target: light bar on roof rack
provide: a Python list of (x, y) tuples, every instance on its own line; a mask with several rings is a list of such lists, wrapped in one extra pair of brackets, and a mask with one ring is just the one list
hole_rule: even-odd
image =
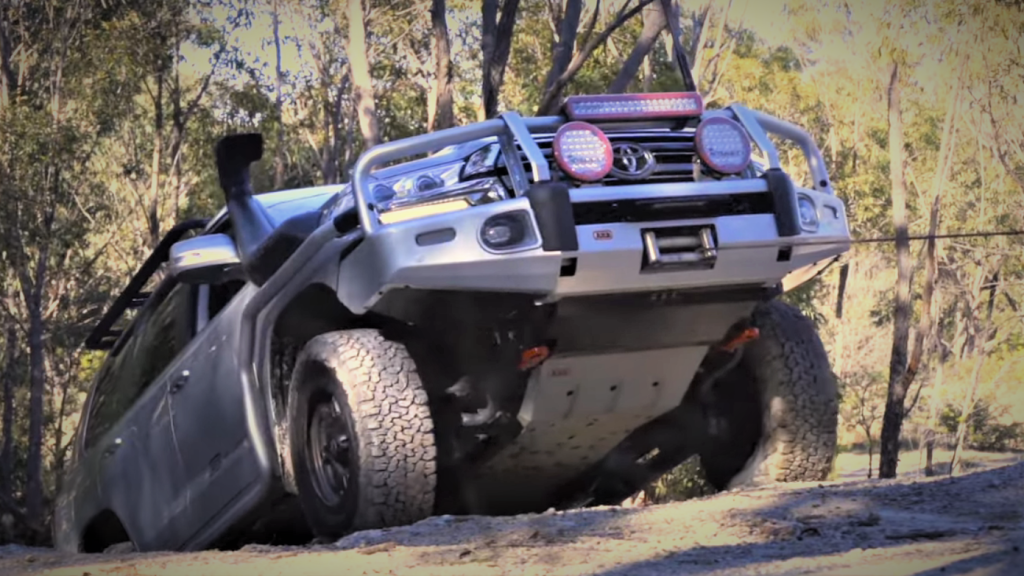
[(564, 101), (564, 112), (570, 120), (592, 121), (609, 120), (629, 120), (664, 119), (698, 117), (704, 112), (704, 106), (702, 96), (695, 92), (666, 92), (660, 93), (591, 95), (583, 96), (571, 96)]

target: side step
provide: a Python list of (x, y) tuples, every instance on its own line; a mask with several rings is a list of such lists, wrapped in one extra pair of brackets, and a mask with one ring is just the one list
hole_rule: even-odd
[(695, 227), (676, 227), (645, 229), (642, 233), (645, 254), (641, 272), (674, 271), (681, 269), (691, 269), (696, 270), (713, 269), (717, 261), (717, 244), (714, 226), (697, 226)]

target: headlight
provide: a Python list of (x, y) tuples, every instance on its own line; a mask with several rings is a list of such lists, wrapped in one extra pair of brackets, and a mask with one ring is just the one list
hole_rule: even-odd
[(427, 203), (435, 203), (447, 200), (462, 199), (472, 205), (499, 201), (507, 198), (507, 193), (503, 185), (495, 178), (484, 178), (466, 181), (459, 179), (463, 171), (464, 162), (458, 162), (441, 166), (391, 179), (379, 181), (372, 185), (371, 192), (378, 213), (382, 213)]
[(493, 143), (487, 145), (470, 155), (465, 164), (462, 171), (462, 177), (466, 178), (494, 170), (501, 149), (499, 144)]

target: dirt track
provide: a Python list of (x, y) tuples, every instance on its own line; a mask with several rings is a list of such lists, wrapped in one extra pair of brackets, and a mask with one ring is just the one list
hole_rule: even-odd
[(434, 518), (406, 528), (358, 533), (330, 546), (299, 548), (251, 547), (238, 552), (212, 552), (193, 554), (139, 554), (123, 556), (67, 556), (44, 551), (0, 560), (0, 574), (97, 575), (101, 574), (282, 576), (330, 574), (497, 575), (574, 575), (627, 576), (692, 574), (713, 575), (767, 574), (906, 575), (943, 574), (1024, 575), (1024, 462), (959, 477), (926, 480), (860, 481), (750, 489), (692, 501), (639, 509), (613, 508), (509, 518)]

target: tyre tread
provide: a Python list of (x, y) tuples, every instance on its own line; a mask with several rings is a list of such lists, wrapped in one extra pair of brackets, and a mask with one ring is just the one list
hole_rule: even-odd
[(436, 483), (436, 450), (433, 425), (427, 396), (413, 361), (404, 345), (388, 340), (375, 329), (355, 329), (322, 334), (310, 340), (299, 355), (297, 367), (309, 361), (322, 363), (334, 376), (347, 398), (357, 439), (358, 469), (358, 499), (353, 528), (359, 530), (406, 524), (426, 518), (433, 512)]
[(838, 397), (836, 384), (825, 348), (812, 321), (791, 305), (777, 299), (758, 307), (753, 314), (753, 322), (760, 332), (759, 339), (746, 347), (744, 362), (756, 377), (762, 397), (763, 419), (763, 439), (755, 477), (777, 482), (825, 481), (831, 473), (837, 446), (838, 414)]

